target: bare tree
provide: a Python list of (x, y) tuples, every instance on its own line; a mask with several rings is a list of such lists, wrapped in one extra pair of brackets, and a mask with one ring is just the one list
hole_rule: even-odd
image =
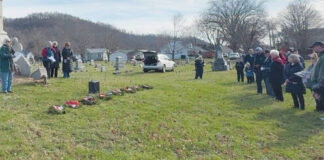
[(118, 48), (119, 41), (117, 35), (115, 31), (111, 30), (108, 30), (107, 28), (104, 39), (103, 43), (104, 41), (104, 46), (107, 50), (108, 61), (110, 61), (110, 54), (117, 50)]
[(288, 36), (288, 43), (293, 46), (303, 51), (307, 48), (307, 42), (309, 41), (311, 34), (310, 29), (318, 28), (320, 25), (321, 19), (320, 15), (318, 11), (314, 9), (309, 0), (295, 0), (291, 3), (290, 3), (283, 15), (281, 20), (282, 22), (282, 34), (284, 34), (287, 38)]
[(166, 37), (170, 40), (168, 40), (168, 46), (169, 52), (170, 52), (172, 56), (172, 60), (176, 59), (175, 58), (175, 54), (179, 49), (178, 44), (179, 46), (179, 40), (181, 36), (182, 25), (181, 25), (183, 21), (183, 16), (179, 13), (177, 14), (175, 14), (172, 18), (172, 24), (173, 26), (171, 36), (172, 37), (168, 36)]
[(246, 42), (246, 37), (243, 36), (248, 36), (248, 39), (253, 41), (258, 40), (262, 37), (262, 23), (261, 19), (264, 19), (266, 15), (263, 6), (265, 1), (259, 0), (211, 0), (211, 6), (208, 12), (210, 18), (210, 22), (220, 28), (219, 32), (220, 31), (223, 36), (223, 40), (226, 41), (233, 50), (236, 51), (243, 45), (243, 42)]

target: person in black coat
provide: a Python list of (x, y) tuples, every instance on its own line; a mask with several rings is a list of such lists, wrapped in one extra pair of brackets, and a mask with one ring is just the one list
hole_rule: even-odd
[(257, 53), (255, 57), (254, 58), (254, 70), (256, 77), (257, 89), (257, 93), (262, 94), (262, 76), (261, 67), (265, 60), (265, 55), (264, 57), (263, 49), (261, 47), (257, 47), (256, 50)]
[(244, 64), (241, 60), (241, 58), (238, 58), (236, 62), (235, 69), (236, 67), (237, 75), (237, 81), (240, 82), (240, 81), (244, 82)]
[(284, 67), (283, 62), (279, 55), (279, 52), (276, 50), (272, 50), (270, 53), (272, 61), (272, 63), (269, 75), (269, 80), (271, 84), (276, 100), (280, 101), (284, 101), (282, 88), (282, 84), (284, 83), (283, 73)]
[(63, 78), (69, 78), (70, 76), (70, 72), (72, 72), (72, 61), (73, 51), (72, 51), (70, 42), (67, 42), (65, 45), (65, 46), (62, 51), (62, 56), (63, 58), (62, 67), (63, 65), (62, 70), (64, 75)]
[(274, 92), (269, 79), (271, 69), (272, 61), (270, 54), (270, 51), (269, 50), (265, 50), (265, 54), (264, 52), (266, 58), (264, 62), (261, 66), (262, 77), (264, 81), (266, 89), (266, 92), (269, 96), (274, 97)]
[(316, 110), (314, 111), (323, 112), (324, 112), (324, 80), (322, 80), (322, 81), (312, 87), (312, 94), (314, 98), (316, 101)]
[(198, 56), (195, 61), (195, 68), (196, 72), (195, 79), (199, 79), (198, 78), (202, 79), (203, 75), (204, 60), (203, 59), (201, 56)]
[(55, 51), (54, 55), (54, 59), (56, 60), (53, 64), (52, 62), (51, 69), (51, 78), (53, 78), (55, 76), (56, 79), (58, 76), (58, 69), (60, 68), (61, 58), (61, 52), (59, 48), (58, 47), (58, 42), (54, 41), (53, 44), (53, 48)]
[(299, 56), (295, 54), (291, 54), (288, 58), (289, 64), (288, 63), (285, 67), (285, 72), (284, 70), (286, 81), (286, 92), (291, 93), (294, 103), (294, 108), (299, 108), (302, 110), (306, 109), (305, 108), (305, 104), (303, 94), (307, 93), (306, 92), (306, 89), (302, 81), (302, 78), (296, 75), (295, 73), (301, 72), (304, 68), (303, 68), (301, 63), (300, 62)]
[[(252, 49), (250, 49), (248, 54), (244, 57), (244, 64), (246, 65), (248, 62), (253, 69), (254, 63), (254, 58), (255, 54), (254, 56), (254, 50)], [(254, 82), (254, 74), (251, 78), (250, 76), (250, 79), (251, 83)]]

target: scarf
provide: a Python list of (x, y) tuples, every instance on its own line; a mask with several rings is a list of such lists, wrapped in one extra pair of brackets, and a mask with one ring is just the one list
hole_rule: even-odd
[(274, 62), (277, 62), (283, 65), (284, 65), (284, 64), (281, 58), (278, 56), (279, 57), (272, 58), (273, 63)]

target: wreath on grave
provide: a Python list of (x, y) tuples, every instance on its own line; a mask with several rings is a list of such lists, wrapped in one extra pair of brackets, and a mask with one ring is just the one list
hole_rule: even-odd
[(119, 89), (115, 89), (117, 90), (113, 90), (112, 93), (113, 95), (117, 95), (122, 96), (124, 95), (124, 92), (121, 90)]
[(98, 94), (99, 99), (104, 100), (111, 100), (112, 98), (112, 94), (107, 95), (107, 94), (100, 93), (99, 96)]
[(63, 106), (60, 106), (54, 105), (50, 107), (49, 106), (48, 113), (53, 114), (65, 114), (66, 113)]
[(136, 93), (136, 90), (129, 87), (126, 87), (120, 90), (124, 91), (122, 92), (129, 93)]
[(97, 104), (96, 99), (95, 97), (89, 96), (87, 97), (86, 97), (79, 101), (84, 105), (93, 105)]
[(67, 101), (66, 103), (65, 101), (65, 106), (75, 109), (81, 108), (80, 107), (79, 102), (77, 101)]
[(153, 87), (149, 85), (142, 85), (140, 86), (144, 89), (153, 89)]

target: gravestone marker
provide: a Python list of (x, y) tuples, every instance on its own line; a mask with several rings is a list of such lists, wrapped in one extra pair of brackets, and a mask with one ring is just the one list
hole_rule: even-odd
[(78, 59), (75, 64), (75, 70), (74, 68), (75, 72), (81, 71), (85, 70), (84, 69), (83, 63), (81, 59)]
[(95, 65), (94, 60), (91, 60), (90, 63), (91, 66), (94, 66)]
[(45, 68), (41, 68), (37, 69), (33, 74), (32, 72), (31, 77), (35, 80), (39, 80), (44, 77), (48, 78), (47, 77), (47, 72)]
[(31, 66), (27, 59), (22, 55), (20, 55), (16, 58), (14, 59), (17, 60), (13, 62), (17, 65), (18, 69), (19, 72), (18, 72), (20, 75), (29, 77), (31, 72)]
[(106, 72), (106, 67), (105, 66), (101, 66), (101, 72)]

